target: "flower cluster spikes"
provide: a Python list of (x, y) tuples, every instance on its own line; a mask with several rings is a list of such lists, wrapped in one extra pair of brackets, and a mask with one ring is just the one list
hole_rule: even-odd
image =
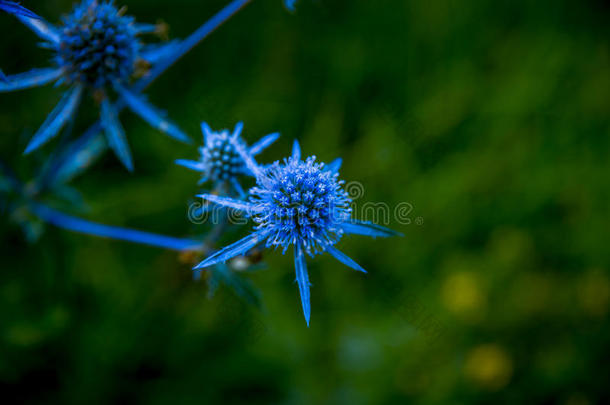
[(342, 186), (344, 182), (338, 179), (338, 172), (327, 169), (324, 164), (316, 162), (315, 156), (309, 157), (302, 162), (297, 154), (285, 160), (283, 164), (276, 162), (270, 166), (266, 173), (267, 178), (258, 185), (250, 190), (251, 200), (255, 207), (253, 217), (257, 230), (270, 234), (267, 240), (267, 246), (281, 246), (284, 253), (290, 245), (298, 244), (302, 246), (305, 252), (311, 255), (324, 252), (325, 248), (336, 244), (343, 235), (341, 224), (351, 217), (351, 200)]
[(63, 67), (66, 81), (70, 83), (83, 83), (95, 89), (110, 85), (116, 82), (121, 83), (128, 82), (136, 67), (136, 61), (141, 45), (137, 38), (138, 31), (132, 17), (123, 16), (111, 3), (105, 3), (85, 2), (76, 6), (73, 13), (63, 18), (63, 27), (61, 31), (60, 43), (56, 58), (57, 65)]
[(248, 203), (229, 198), (206, 194), (200, 196), (209, 201), (247, 213), (257, 224), (251, 234), (211, 255), (194, 268), (199, 269), (221, 263), (244, 253), (266, 241), (267, 248), (281, 246), (284, 253), (291, 245), (294, 250), (295, 269), (305, 318), (308, 325), (310, 317), (310, 286), (305, 259), (305, 252), (311, 256), (326, 252), (344, 264), (356, 270), (366, 272), (362, 267), (334, 246), (344, 234), (357, 234), (375, 237), (384, 237), (400, 235), (394, 231), (368, 222), (358, 221), (351, 218), (350, 198), (342, 186), (343, 182), (338, 179), (338, 170), (342, 161), (337, 160), (328, 165), (317, 163), (314, 156), (301, 160), (300, 145), (295, 140), (292, 156), (281, 163), (277, 162), (266, 168), (261, 167), (255, 168), (253, 158), (247, 155), (241, 155), (256, 176), (257, 185), (250, 190), (250, 199)]
[[(36, 150), (58, 134), (75, 113), (85, 91), (90, 92), (101, 107), (101, 125), (106, 135), (109, 145), (127, 169), (133, 170), (131, 154), (123, 129), (118, 119), (119, 107), (126, 106), (156, 129), (182, 142), (190, 142), (190, 138), (185, 134), (160, 111), (151, 105), (132, 82), (139, 75), (145, 74), (148, 68), (169, 58), (182, 48), (178, 42), (144, 45), (138, 36), (157, 32), (157, 27), (149, 24), (136, 24), (132, 18), (123, 15), (124, 9), (117, 9), (113, 0), (84, 0), (76, 6), (72, 13), (64, 18), (61, 27), (56, 27), (41, 19), (34, 19), (26, 15), (18, 15), (19, 19), (36, 34), (44, 40), (43, 46), (55, 52), (54, 67), (32, 70), (23, 74), (10, 75), (0, 81), (0, 92), (8, 92), (44, 85), (55, 82), (69, 86), (64, 96), (32, 138), (26, 149), (26, 154)], [(120, 100), (116, 103), (111, 102), (112, 93), (117, 93)]]
[(230, 184), (240, 197), (246, 195), (238, 180), (239, 176), (252, 175), (240, 153), (244, 149), (250, 158), (259, 154), (279, 138), (279, 133), (274, 133), (264, 136), (249, 149), (241, 136), (243, 128), (243, 123), (237, 123), (232, 133), (225, 129), (219, 132), (214, 132), (206, 122), (202, 122), (201, 126), (203, 137), (203, 145), (200, 149), (200, 159), (195, 161), (180, 159), (174, 163), (202, 173), (202, 177), (199, 181), (199, 185), (211, 180), (215, 186)]
[(8, 13), (16, 15), (22, 15), (31, 18), (40, 18), (39, 16), (17, 3), (10, 1), (0, 0), (0, 9)]

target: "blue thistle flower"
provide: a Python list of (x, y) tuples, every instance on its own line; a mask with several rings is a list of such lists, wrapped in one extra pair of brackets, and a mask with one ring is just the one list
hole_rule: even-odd
[(256, 156), (273, 143), (279, 138), (279, 132), (266, 135), (248, 149), (241, 135), (244, 126), (242, 122), (237, 123), (232, 133), (225, 129), (219, 132), (214, 132), (206, 122), (202, 122), (201, 127), (203, 135), (203, 146), (199, 148), (201, 158), (197, 161), (179, 159), (174, 162), (179, 165), (203, 173), (198, 185), (211, 181), (217, 186), (231, 185), (240, 197), (246, 196), (238, 180), (239, 176), (247, 175), (252, 176), (239, 152), (245, 149), (250, 157)]
[(312, 256), (326, 252), (344, 264), (356, 270), (366, 272), (359, 264), (334, 247), (344, 234), (356, 234), (374, 237), (386, 237), (400, 234), (372, 223), (351, 219), (351, 199), (343, 187), (344, 182), (338, 179), (338, 170), (341, 164), (340, 158), (328, 165), (316, 162), (315, 155), (302, 160), (299, 144), (295, 140), (292, 156), (280, 163), (276, 162), (265, 168), (258, 166), (252, 157), (240, 150), (247, 167), (256, 177), (257, 185), (251, 189), (249, 201), (245, 202), (226, 197), (204, 194), (199, 196), (209, 201), (244, 212), (253, 219), (256, 224), (252, 233), (244, 238), (216, 252), (194, 268), (199, 269), (217, 264), (242, 254), (265, 241), (267, 247), (282, 247), (283, 254), (291, 245), (294, 250), (295, 269), (305, 318), (308, 325), (310, 317), (310, 301), (309, 282), (305, 259), (305, 254)]
[(37, 19), (41, 17), (17, 3), (10, 1), (0, 0), (0, 9), (8, 13), (16, 15), (22, 15), (28, 17)]
[(136, 61), (141, 45), (137, 38), (138, 31), (133, 18), (124, 16), (110, 3), (85, 2), (75, 7), (71, 14), (63, 18), (63, 27), (61, 31), (60, 45), (55, 56), (56, 64), (64, 68), (64, 80), (70, 83), (83, 83), (95, 89), (101, 88), (115, 83), (124, 84), (128, 82), (136, 67)]
[(150, 104), (131, 83), (134, 78), (145, 73), (150, 66), (163, 62), (181, 47), (176, 41), (165, 44), (145, 45), (139, 39), (140, 35), (158, 32), (158, 26), (135, 23), (133, 18), (122, 15), (125, 10), (116, 8), (113, 0), (84, 0), (76, 6), (72, 13), (62, 19), (62, 27), (56, 27), (45, 21), (18, 14), (19, 19), (45, 41), (42, 46), (54, 51), (54, 67), (32, 70), (25, 73), (9, 76), (0, 85), (0, 93), (45, 85), (54, 81), (69, 86), (59, 103), (30, 141), (25, 151), (26, 155), (35, 150), (57, 135), (62, 128), (74, 115), (85, 91), (89, 91), (101, 107), (101, 123), (110, 146), (121, 161), (129, 170), (133, 169), (131, 154), (123, 129), (118, 119), (118, 107), (110, 101), (111, 92), (118, 94), (121, 102), (155, 128), (176, 139), (185, 142), (191, 141), (177, 126), (165, 118), (163, 113)]

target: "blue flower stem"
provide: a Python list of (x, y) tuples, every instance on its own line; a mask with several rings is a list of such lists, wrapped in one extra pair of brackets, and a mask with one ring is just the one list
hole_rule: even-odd
[(165, 59), (146, 76), (139, 81), (135, 86), (135, 90), (142, 90), (169, 68), (178, 60), (191, 50), (216, 29), (253, 0), (234, 0), (207, 21), (188, 37), (182, 41), (178, 49), (170, 56)]
[[(228, 210), (224, 209), (217, 212), (220, 217), (218, 222), (214, 228), (208, 234), (203, 244), (210, 249), (214, 246), (216, 242), (220, 237), (228, 225), (229, 220), (227, 212)], [(226, 187), (221, 185), (213, 191), (221, 195), (227, 192)]]
[[(224, 209), (217, 212), (220, 217), (218, 222), (206, 236), (203, 242), (203, 253), (206, 254), (213, 253), (216, 249), (216, 243), (229, 224), (229, 220), (227, 211), (228, 210)], [(218, 194), (223, 194), (227, 192), (227, 187), (226, 187), (220, 183), (211, 193)], [(198, 279), (204, 269), (193, 269), (193, 278)]]
[(110, 226), (86, 220), (66, 214), (42, 204), (36, 203), (31, 203), (30, 206), (32, 213), (42, 220), (55, 226), (64, 229), (85, 234), (125, 241), (179, 251), (190, 250), (198, 250), (202, 247), (202, 242), (194, 239), (185, 239), (172, 237), (126, 228)]
[[(40, 177), (37, 180), (37, 186), (39, 192), (45, 191), (45, 187), (51, 188), (55, 185), (67, 182), (82, 172), (89, 166), (94, 163), (99, 156), (105, 151), (107, 145), (102, 137), (102, 129), (99, 121), (89, 127), (84, 134), (68, 145), (61, 153), (57, 153), (52, 156), (48, 164), (49, 169), (44, 178)], [(92, 143), (96, 137), (100, 137), (99, 142)], [(95, 149), (91, 149), (91, 144), (95, 144)], [(82, 155), (88, 155), (83, 160)]]

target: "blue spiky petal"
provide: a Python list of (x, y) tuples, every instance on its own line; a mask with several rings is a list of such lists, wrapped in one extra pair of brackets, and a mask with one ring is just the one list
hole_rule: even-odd
[(297, 244), (295, 246), (294, 260), (295, 264), (296, 279), (299, 289), (303, 311), (307, 326), (309, 326), (311, 309), (310, 304), (310, 286), (305, 257), (303, 253), (301, 245)]
[(47, 142), (52, 138), (56, 136), (66, 123), (71, 119), (79, 104), (83, 90), (82, 86), (78, 85), (66, 92), (56, 107), (49, 115), (43, 124), (32, 138), (25, 150), (25, 154), (31, 153)]
[(40, 17), (31, 11), (22, 6), (17, 3), (10, 1), (0, 0), (0, 9), (10, 14), (19, 15), (24, 16), (30, 18), (39, 19)]
[(33, 69), (27, 72), (13, 75), (5, 76), (4, 81), (0, 82), (0, 92), (9, 92), (45, 85), (58, 79), (63, 75), (63, 71), (59, 68), (43, 68), (39, 69)]
[(101, 123), (105, 133), (109, 145), (115, 154), (129, 171), (133, 171), (133, 163), (128, 143), (122, 126), (117, 116), (117, 112), (114, 106), (106, 99), (102, 101), (101, 110)]

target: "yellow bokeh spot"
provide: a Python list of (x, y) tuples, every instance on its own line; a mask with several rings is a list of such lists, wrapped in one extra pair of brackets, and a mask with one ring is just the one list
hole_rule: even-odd
[(513, 370), (512, 361), (509, 355), (501, 346), (494, 344), (484, 344), (476, 347), (469, 352), (466, 359), (464, 370), (466, 377), (476, 385), (481, 388), (493, 391), (499, 390), (507, 385), (512, 375)]
[(576, 393), (571, 395), (566, 399), (565, 404), (566, 405), (590, 405), (589, 401), (584, 395), (579, 393)]
[(461, 271), (452, 274), (448, 276), (443, 285), (442, 291), (443, 301), (448, 309), (456, 313), (469, 317), (478, 317), (481, 313), (486, 299), (479, 285), (479, 281), (474, 273), (465, 271)]

